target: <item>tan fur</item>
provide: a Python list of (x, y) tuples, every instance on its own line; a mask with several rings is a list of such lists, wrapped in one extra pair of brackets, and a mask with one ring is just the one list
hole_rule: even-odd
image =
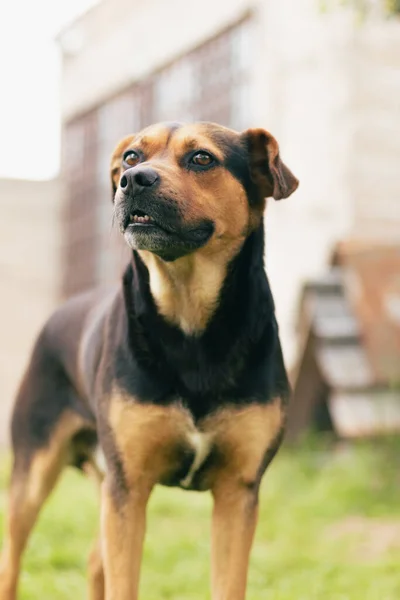
[(89, 584), (89, 600), (105, 600), (105, 583), (103, 563), (101, 544), (100, 540), (97, 540), (93, 547), (89, 556), (88, 566)]
[(199, 432), (210, 436), (213, 446), (218, 452), (219, 460), (205, 475), (207, 487), (212, 488), (226, 479), (236, 477), (239, 483), (250, 485), (257, 480), (258, 471), (266, 453), (275, 440), (283, 424), (284, 415), (280, 400), (264, 405), (254, 404), (244, 407), (227, 407), (213, 413), (195, 425), (189, 412), (178, 403), (167, 406), (142, 404), (128, 399), (118, 392), (111, 398), (109, 420), (122, 461), (128, 485), (136, 488), (140, 485), (149, 489), (179, 467), (183, 450), (191, 448), (190, 439), (193, 433)]
[(128, 485), (137, 489), (142, 487), (150, 490), (154, 484), (160, 481), (179, 466), (180, 451), (185, 443), (188, 447), (187, 434), (195, 431), (193, 421), (189, 412), (177, 404), (166, 406), (142, 404), (127, 398), (117, 392), (112, 396), (110, 404), (109, 421), (122, 461)]
[(164, 407), (135, 403), (115, 390), (110, 400), (109, 421), (122, 463), (129, 491), (122, 506), (117, 506), (111, 490), (111, 485), (107, 478), (103, 485), (102, 506), (102, 519), (103, 553), (106, 577), (106, 600), (137, 600), (138, 594), (140, 565), (145, 531), (146, 506), (154, 484), (167, 474), (173, 465), (174, 451), (190, 421), (190, 416), (176, 407)]
[(200, 332), (204, 329), (217, 307), (220, 292), (226, 273), (226, 265), (224, 261), (215, 260), (211, 257), (202, 256), (199, 252), (179, 259), (170, 263), (165, 262), (155, 255), (146, 251), (139, 252), (149, 271), (151, 291), (160, 313), (171, 323), (175, 324), (188, 334), (195, 334)]
[[(89, 600), (105, 600), (105, 592), (104, 569), (101, 544), (101, 540), (99, 539), (94, 544), (89, 555), (88, 564), (88, 590)], [(97, 489), (101, 490), (101, 486), (104, 479), (103, 473), (99, 468), (94, 458), (90, 457), (84, 464), (82, 468), (87, 477), (95, 483)]]
[(160, 406), (139, 404), (115, 391), (110, 402), (109, 420), (121, 459), (129, 491), (123, 506), (118, 508), (107, 484), (103, 491), (103, 528), (105, 556), (107, 600), (137, 600), (141, 555), (145, 530), (146, 505), (154, 484), (179, 467), (185, 447), (190, 448), (195, 435), (204, 437), (210, 450), (212, 445), (218, 458), (211, 468), (204, 473), (203, 489), (211, 488), (215, 499), (213, 522), (213, 600), (244, 600), (248, 560), (256, 522), (256, 487), (261, 476), (260, 472), (266, 453), (276, 440), (283, 423), (283, 413), (279, 398), (269, 405), (253, 405), (246, 407), (227, 407), (212, 414), (195, 425), (189, 413), (177, 403), (170, 406)]
[(214, 506), (212, 520), (211, 558), (211, 578), (212, 600), (245, 600), (248, 567), (251, 548), (257, 523), (258, 511), (258, 504), (250, 490), (245, 487), (226, 482), (214, 491)]
[(211, 488), (215, 489), (217, 485), (224, 485), (225, 480), (236, 479), (237, 484), (252, 485), (257, 479), (258, 471), (267, 451), (275, 441), (283, 425), (284, 415), (280, 398), (266, 405), (254, 404), (244, 407), (227, 407), (205, 418), (201, 423), (201, 430), (213, 433), (214, 441), (220, 459), (216, 466), (212, 468), (207, 476)]
[(216, 444), (221, 454), (221, 460), (210, 474), (214, 504), (212, 523), (212, 600), (244, 600), (245, 596), (249, 558), (258, 516), (257, 486), (262, 473), (260, 471), (267, 452), (275, 442), (283, 425), (284, 415), (278, 398), (274, 403), (263, 406), (255, 405), (240, 409), (225, 409), (218, 414), (206, 420), (214, 431)]
[(146, 522), (146, 507), (151, 489), (141, 486), (136, 489), (132, 489), (122, 509), (116, 506), (106, 480), (103, 485), (101, 520), (102, 524), (102, 551), (105, 569), (105, 578), (106, 600), (137, 600), (138, 596), (139, 578)]
[(85, 425), (84, 420), (75, 413), (66, 412), (60, 420), (52, 436), (49, 446), (37, 452), (33, 459), (29, 472), (29, 476), (18, 477), (18, 471), (14, 477), (10, 488), (8, 517), (6, 525), (3, 551), (0, 564), (0, 600), (16, 600), (17, 587), (21, 556), (26, 544), (27, 539), (41, 507), (53, 488), (62, 469), (69, 461), (70, 442), (73, 435)]

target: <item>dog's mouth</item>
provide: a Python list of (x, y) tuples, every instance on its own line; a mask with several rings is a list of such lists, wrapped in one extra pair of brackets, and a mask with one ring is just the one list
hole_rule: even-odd
[(154, 218), (144, 212), (139, 210), (136, 210), (129, 215), (129, 222), (128, 226), (147, 226), (156, 224)]
[(139, 209), (133, 209), (130, 213), (125, 222), (125, 227), (127, 231), (135, 232), (138, 235), (140, 231), (144, 234), (147, 229), (149, 233), (153, 230), (159, 230), (160, 233), (169, 234), (176, 232), (170, 225), (161, 220), (161, 219), (151, 215), (149, 213)]
[(149, 201), (146, 206), (142, 206), (141, 209), (131, 206), (129, 212), (124, 210), (124, 204), (117, 205), (117, 216), (119, 220), (121, 229), (129, 246), (133, 249), (150, 251), (167, 260), (174, 260), (205, 245), (213, 233), (215, 227), (211, 221), (202, 221), (191, 225), (183, 223), (172, 205), (159, 203), (153, 206)]

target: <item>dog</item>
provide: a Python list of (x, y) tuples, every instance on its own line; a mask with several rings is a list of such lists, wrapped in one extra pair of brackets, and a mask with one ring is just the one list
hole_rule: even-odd
[(70, 299), (48, 319), (37, 339), (13, 409), (11, 433), (14, 458), (0, 571), (0, 600), (15, 600), (22, 553), (39, 511), (66, 465), (73, 465), (96, 478), (101, 488), (101, 528), (89, 562), (90, 600), (137, 600), (147, 505), (155, 484), (212, 492), (213, 497), (211, 590), (213, 600), (243, 600), (246, 594), (248, 562), (256, 525), (260, 481), (281, 443), (290, 391), (280, 344), (273, 299), (264, 267), (264, 210), (268, 196), (280, 201), (297, 189), (298, 181), (282, 161), (276, 139), (264, 129), (251, 129), (241, 133), (210, 123), (181, 124), (166, 123), (152, 126), (135, 135), (129, 135), (118, 144), (111, 159), (114, 218), (132, 253), (120, 285), (112, 289), (88, 292)]

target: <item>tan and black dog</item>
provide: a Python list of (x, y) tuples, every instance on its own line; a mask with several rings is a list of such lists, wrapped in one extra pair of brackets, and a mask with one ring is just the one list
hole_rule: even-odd
[(244, 600), (249, 556), (256, 524), (260, 481), (282, 439), (289, 388), (282, 357), (272, 296), (264, 268), (264, 198), (286, 199), (298, 186), (298, 181), (280, 159), (277, 141), (267, 132), (258, 128), (241, 134), (210, 123), (186, 124), (159, 124), (121, 140), (113, 155), (111, 168), (116, 222), (133, 254), (120, 286), (108, 291), (88, 293), (72, 299), (51, 316), (39, 336), (17, 397), (12, 420), (13, 466), (6, 531), (0, 570), (0, 600), (15, 600), (21, 556), (38, 513), (65, 465), (72, 465), (103, 478), (95, 459), (99, 446), (105, 458), (105, 477), (102, 485), (101, 534), (90, 559), (90, 598), (94, 600), (136, 600), (145, 527), (146, 504), (156, 483), (194, 490), (210, 490), (214, 500), (212, 523), (212, 600)]

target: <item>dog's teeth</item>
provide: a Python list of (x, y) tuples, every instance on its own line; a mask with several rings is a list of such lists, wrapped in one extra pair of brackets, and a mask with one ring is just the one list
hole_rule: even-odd
[(130, 222), (137, 223), (148, 223), (153, 221), (153, 218), (148, 215), (140, 216), (136, 214), (131, 214), (130, 217)]

